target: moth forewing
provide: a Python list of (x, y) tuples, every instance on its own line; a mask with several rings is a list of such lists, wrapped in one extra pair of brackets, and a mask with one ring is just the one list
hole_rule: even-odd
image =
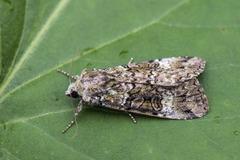
[(166, 86), (177, 86), (185, 81), (194, 78), (192, 77), (197, 77), (200, 73), (204, 71), (205, 65), (205, 61), (200, 58), (196, 57), (173, 57), (171, 58), (167, 58), (159, 59), (126, 65), (103, 69), (97, 71), (101, 72), (109, 78), (115, 79), (116, 81), (128, 83), (141, 83), (157, 85)]
[[(71, 84), (67, 92), (70, 95), (74, 95), (77, 93), (78, 98), (91, 105), (97, 105), (113, 109), (129, 112), (164, 118), (175, 119), (190, 119), (204, 116), (209, 110), (208, 102), (201, 85), (196, 78), (205, 68), (205, 61), (197, 57), (173, 57), (169, 58), (158, 59), (137, 63), (131, 63), (131, 61), (126, 65), (103, 69), (84, 70), (80, 76), (71, 76), (73, 77), (77, 77), (75, 83)], [(74, 119), (80, 110), (81, 106), (80, 104), (74, 117)]]

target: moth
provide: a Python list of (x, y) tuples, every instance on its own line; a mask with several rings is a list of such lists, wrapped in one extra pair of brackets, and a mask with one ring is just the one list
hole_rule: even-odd
[(59, 70), (57, 71), (60, 72), (76, 81), (70, 84), (65, 94), (74, 98), (79, 98), (80, 100), (73, 119), (66, 129), (63, 132), (67, 131), (73, 124), (79, 112), (81, 111), (83, 102), (84, 102), (90, 105), (101, 106), (112, 109), (123, 111), (129, 114), (135, 124), (137, 122), (131, 114), (134, 113), (163, 118), (172, 119), (190, 119), (202, 117), (208, 112), (209, 108), (208, 101), (203, 89), (196, 77), (204, 71), (206, 62), (202, 59), (197, 57), (188, 57), (177, 57), (157, 59), (138, 63), (132, 63), (132, 58), (128, 64), (104, 69), (83, 70), (80, 76), (73, 76), (63, 71)]

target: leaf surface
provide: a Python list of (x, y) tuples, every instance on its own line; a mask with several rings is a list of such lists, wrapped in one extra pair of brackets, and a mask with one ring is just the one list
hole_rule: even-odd
[[(23, 1), (1, 0), (0, 5), (1, 20), (0, 31), (0, 61), (1, 74), (0, 89), (0, 158), (5, 159), (236, 159), (240, 157), (239, 149), (240, 145), (239, 125), (240, 115), (239, 94), (240, 73), (239, 66), (240, 56), (239, 52), (240, 36), (239, 25), (240, 3), (236, 0), (225, 1), (203, 0), (157, 0), (127, 1), (97, 0), (81, 1), (65, 0), (37, 1), (29, 0)], [(133, 124), (129, 117), (124, 113), (97, 106), (93, 107), (85, 104), (77, 119), (78, 125), (78, 131), (76, 137), (71, 139), (76, 130), (76, 124), (65, 134), (60, 133), (72, 119), (73, 115), (69, 98), (63, 95), (69, 84), (67, 78), (55, 71), (59, 68), (68, 72), (77, 47), (79, 48), (71, 71), (73, 75), (80, 75), (83, 69), (104, 68), (127, 64), (131, 57), (137, 62), (160, 58), (178, 56), (195, 56), (203, 58), (207, 61), (206, 69), (198, 78), (204, 89), (209, 100), (210, 110), (206, 116), (198, 119), (190, 120), (168, 120), (139, 115), (133, 115), (137, 120), (137, 124)], [(78, 99), (73, 100), (74, 107), (78, 104)]]

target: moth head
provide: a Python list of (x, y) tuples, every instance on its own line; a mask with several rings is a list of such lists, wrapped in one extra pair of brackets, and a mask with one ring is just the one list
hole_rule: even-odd
[(75, 84), (77, 83), (71, 83), (68, 88), (68, 89), (65, 93), (65, 95), (70, 96), (74, 98), (77, 98), (81, 96), (80, 93), (80, 88)]

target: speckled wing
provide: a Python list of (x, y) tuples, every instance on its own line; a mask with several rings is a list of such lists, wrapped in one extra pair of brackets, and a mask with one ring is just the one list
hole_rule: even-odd
[(198, 76), (200, 73), (204, 71), (205, 67), (205, 61), (200, 58), (196, 57), (174, 57), (170, 58), (157, 59), (138, 63), (133, 63), (129, 65), (119, 66), (98, 70), (100, 72), (110, 78), (114, 79), (119, 82), (127, 82), (131, 83), (132, 82), (146, 84), (151, 84), (165, 86), (176, 86), (186, 81)]
[(171, 119), (191, 119), (201, 117), (207, 113), (209, 109), (207, 98), (201, 85), (196, 78), (186, 81), (178, 86), (170, 86), (172, 87), (153, 85), (130, 83), (119, 83), (115, 81), (108, 82), (107, 84), (103, 84), (100, 89), (92, 91), (90, 90), (87, 92), (91, 93), (91, 99), (97, 99), (98, 105), (113, 109), (125, 111), (152, 116)]

